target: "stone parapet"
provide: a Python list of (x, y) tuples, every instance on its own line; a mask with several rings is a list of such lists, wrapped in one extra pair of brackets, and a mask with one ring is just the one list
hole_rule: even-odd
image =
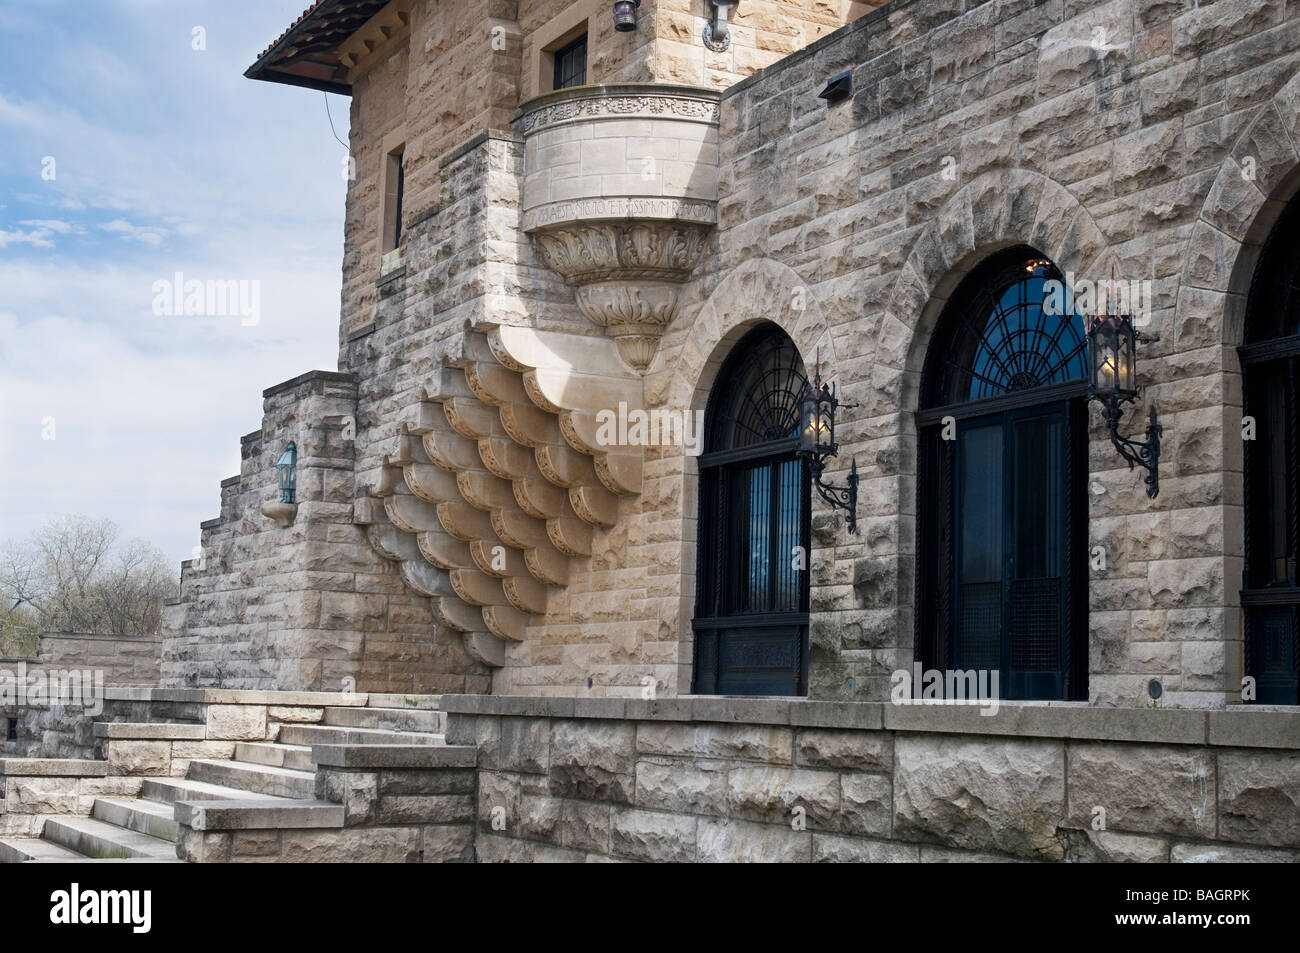
[(1300, 713), (1279, 711), (1106, 710), (1064, 705), (1006, 705), (993, 717), (962, 709), (742, 698), (603, 699), (445, 696), (448, 744), (474, 745), (478, 752), (477, 858), (481, 862), (627, 859), (658, 861), (870, 861), (1017, 860), (1080, 861), (1300, 861)]

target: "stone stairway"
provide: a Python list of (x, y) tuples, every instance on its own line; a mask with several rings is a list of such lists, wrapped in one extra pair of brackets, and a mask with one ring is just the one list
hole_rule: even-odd
[[(276, 741), (236, 742), (231, 759), (198, 758), (189, 761), (184, 777), (143, 777), (137, 797), (108, 796), (94, 797), (89, 816), (67, 814), (46, 817), (39, 837), (0, 837), (0, 863), (112, 861), (178, 862), (177, 841), (181, 819), (189, 821), (197, 808), (211, 813), (230, 808), (259, 813), (270, 827), (342, 827), (343, 808), (331, 802), (316, 800), (316, 770), (312, 755), (312, 745), (444, 745), (445, 714), (429, 709), (327, 707), (319, 724), (281, 724)], [(124, 725), (134, 738), (175, 733), (176, 725)]]

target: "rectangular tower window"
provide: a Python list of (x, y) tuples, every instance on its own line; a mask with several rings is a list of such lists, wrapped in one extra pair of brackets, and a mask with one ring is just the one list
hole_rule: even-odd
[(388, 253), (399, 246), (401, 238), (404, 179), (403, 151), (400, 149), (388, 154), (385, 180), (384, 231), (383, 252)]
[(554, 76), (553, 89), (558, 90), (586, 84), (587, 34), (584, 33), (576, 39), (554, 51)]

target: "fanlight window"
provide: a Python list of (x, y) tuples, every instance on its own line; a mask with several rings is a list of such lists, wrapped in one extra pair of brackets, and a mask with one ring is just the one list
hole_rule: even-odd
[(707, 409), (705, 453), (699, 459), (699, 524), (693, 691), (702, 694), (801, 695), (807, 692), (809, 581), (806, 556), (809, 545), (809, 476), (806, 461), (798, 455), (801, 398), (807, 382), (799, 352), (781, 329), (768, 323), (749, 333), (737, 343), (719, 372)]
[[(1024, 247), (1003, 254), (982, 272), (978, 285), (963, 284), (960, 316), (941, 327), (930, 349), (932, 365), (926, 373), (931, 386), (926, 400), (930, 406), (964, 403), (1047, 385), (1083, 379), (1088, 375), (1084, 320), (1076, 312), (1075, 301), (1058, 269)], [(1060, 282), (1054, 294), (1048, 282)]]
[(799, 400), (807, 381), (799, 354), (786, 335), (773, 325), (748, 335), (724, 374), (720, 376), (710, 400), (707, 451), (744, 448), (797, 437), (799, 432)]
[(1025, 245), (997, 252), (970, 273), (953, 292), (931, 341), (922, 382), (923, 409), (917, 415), (919, 431), (917, 653), (927, 668), (997, 672), (1001, 698), (1074, 699), (1087, 698), (1086, 503), (1083, 492), (1086, 463), (1087, 352), (1085, 326), (1056, 266)]

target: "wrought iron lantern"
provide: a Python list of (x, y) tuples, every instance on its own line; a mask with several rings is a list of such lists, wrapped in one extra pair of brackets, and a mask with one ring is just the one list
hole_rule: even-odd
[(614, 25), (617, 32), (630, 32), (635, 30), (637, 26), (637, 9), (640, 4), (640, 0), (616, 0), (613, 6)]
[[(842, 487), (824, 483), (822, 479), (826, 457), (837, 456), (838, 446), (835, 441), (835, 416), (840, 404), (833, 387), (823, 383), (818, 372), (806, 385), (800, 399), (800, 428), (798, 453), (808, 461), (813, 483), (821, 497), (834, 507), (846, 509), (846, 524), (850, 534), (856, 533), (856, 510), (858, 477), (855, 459), (852, 463), (846, 485)], [(845, 404), (846, 408), (857, 405)]]
[(1124, 404), (1136, 400), (1139, 394), (1136, 378), (1136, 346), (1139, 339), (1130, 315), (1107, 315), (1094, 316), (1089, 325), (1088, 337), (1089, 371), (1089, 397), (1101, 404), (1104, 418), (1112, 443), (1132, 469), (1136, 464), (1147, 471), (1146, 481), (1148, 498), (1155, 498), (1159, 493), (1158, 468), (1162, 430), (1154, 404), (1150, 408), (1145, 441), (1135, 441), (1119, 436), (1118, 429)]
[(276, 463), (278, 487), (281, 493), (281, 504), (293, 504), (296, 487), (296, 444), (291, 441)]

